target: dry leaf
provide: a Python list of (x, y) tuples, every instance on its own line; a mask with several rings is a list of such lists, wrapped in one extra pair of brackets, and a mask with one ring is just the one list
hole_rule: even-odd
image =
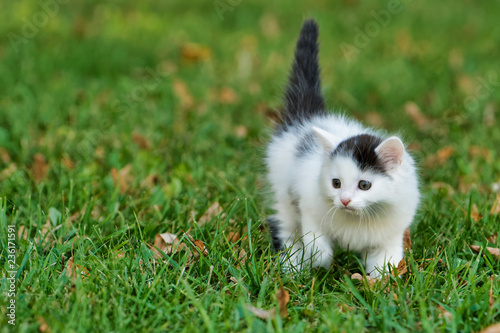
[(18, 227), (18, 229), (17, 236), (18, 234), (18, 239), (22, 239), (26, 240), (28, 237), (28, 231), (26, 227), (22, 225)]
[(498, 233), (499, 232), (495, 233), (485, 238), (487, 239), (489, 243), (493, 243), (493, 244), (497, 242), (498, 237)]
[(240, 240), (241, 236), (238, 232), (229, 232), (226, 238), (227, 238), (228, 241), (234, 244), (235, 243), (236, 243)]
[(407, 265), (404, 257), (398, 264), (397, 269), (397, 275), (399, 276), (403, 275), (407, 273)]
[(411, 233), (410, 228), (406, 228), (403, 237), (403, 247), (405, 251), (411, 251), (412, 249), (411, 237)]
[(497, 195), (493, 204), (490, 211), (490, 215), (499, 215), (500, 213), (500, 194), (497, 194)]
[(222, 88), (218, 95), (218, 100), (223, 104), (233, 104), (238, 101), (238, 96), (234, 91), (234, 90), (228, 87), (224, 87), (226, 88)]
[(456, 149), (450, 146), (446, 146), (437, 151), (436, 153), (431, 155), (427, 157), (426, 163), (427, 167), (433, 167), (442, 165), (454, 154), (455, 150)]
[(179, 100), (181, 104), (181, 109), (186, 110), (193, 108), (194, 104), (194, 102), (193, 98), (186, 85), (182, 80), (176, 79), (173, 83), (173, 87), (175, 94)]
[(290, 301), (289, 292), (282, 287), (281, 286), (276, 295), (279, 307), (279, 313), (282, 318), (286, 318), (288, 316), (287, 303)]
[(119, 193), (121, 194), (125, 194), (128, 190), (130, 186), (129, 184), (131, 183), (132, 179), (131, 175), (129, 173), (131, 168), (131, 164), (129, 164), (124, 167), (118, 171), (116, 168), (112, 168), (111, 171), (111, 176), (113, 180), (115, 187), (119, 187)]
[(145, 179), (141, 181), (141, 187), (150, 189), (154, 187), (154, 186), (158, 184), (159, 178), (157, 174), (149, 174)]
[(429, 121), (422, 113), (420, 109), (416, 103), (412, 102), (408, 102), (404, 105), (406, 113), (417, 126), (421, 131), (424, 128), (428, 125)]
[(438, 314), (439, 318), (452, 319), (452, 314), (445, 309), (440, 305), (438, 304), (436, 308), (437, 308), (440, 313)]
[(63, 157), (61, 161), (64, 166), (69, 169), (72, 170), (75, 168), (75, 162), (74, 162), (68, 157)]
[(34, 156), (34, 161), (32, 169), (33, 175), (34, 178), (36, 182), (40, 182), (41, 181), (45, 178), (48, 171), (48, 167), (49, 167), (43, 154), (37, 152)]
[(489, 326), (478, 333), (500, 333), (500, 323), (498, 324), (496, 324)]
[(266, 12), (260, 20), (260, 24), (261, 30), (264, 36), (272, 38), (274, 38), (278, 37), (280, 33), (280, 29), (279, 25), (278, 20), (275, 15)]
[(343, 303), (339, 303), (340, 311), (344, 313), (349, 312), (347, 311), (352, 311), (356, 309), (355, 307), (349, 306), (347, 304)]
[(473, 204), (471, 208), (471, 212), (470, 215), (471, 219), (477, 222), (482, 219), (483, 216), (479, 213), (479, 210), (476, 204)]
[[(500, 250), (499, 248), (485, 247), (486, 251), (490, 253), (490, 254), (498, 259), (500, 258)], [(482, 248), (481, 246), (471, 245), (469, 245), (470, 249), (479, 254)]]
[(251, 305), (247, 304), (246, 306), (247, 310), (254, 314), (255, 315), (259, 318), (265, 320), (269, 319), (274, 318), (276, 313), (275, 309), (268, 310), (264, 310), (259, 308), (257, 308)]
[(6, 167), (8, 168), (3, 169), (1, 173), (0, 171), (0, 181), (2, 181), (9, 178), (14, 174), (17, 169), (17, 167), (15, 163), (11, 163)]
[(248, 128), (242, 125), (238, 126), (237, 126), (235, 130), (235, 133), (238, 138), (245, 138), (248, 134)]
[(384, 121), (380, 114), (375, 111), (371, 111), (367, 113), (365, 117), (367, 123), (372, 126), (377, 127), (383, 127), (384, 123)]
[(44, 333), (50, 333), (52, 331), (48, 325), (43, 317), (39, 316), (37, 322), (38, 322), (40, 326), (38, 328), (39, 332)]
[(179, 241), (176, 235), (166, 232), (168, 233), (159, 234), (155, 235), (155, 241), (153, 246), (149, 246), (151, 250), (154, 254), (155, 259), (162, 259), (164, 255), (158, 251), (161, 251), (168, 255), (179, 252), (185, 250), (189, 251), (189, 250), (185, 243)]
[(37, 235), (35, 239), (35, 242), (38, 243), (49, 243), (53, 241), (53, 237), (50, 231), (51, 231), (52, 227), (50, 220), (47, 220), (45, 224), (41, 227), (40, 232), (40, 236)]
[[(196, 247), (204, 256), (208, 256), (208, 252), (205, 247), (202, 241), (200, 240), (194, 240), (194, 238), (187, 233), (184, 233)], [(197, 259), (199, 256), (199, 255), (196, 251), (194, 254)]]
[(69, 257), (66, 267), (66, 275), (74, 280), (79, 276), (84, 280), (89, 276), (89, 271), (84, 267), (79, 265), (75, 265), (73, 257)]
[(181, 55), (184, 60), (188, 62), (197, 62), (205, 60), (210, 58), (211, 56), (211, 52), (209, 48), (208, 47), (192, 43), (187, 43), (181, 46)]
[(138, 133), (133, 133), (132, 136), (132, 140), (138, 145), (140, 149), (147, 150), (148, 150), (151, 148), (151, 144), (147, 138)]
[(351, 279), (353, 280), (357, 280), (361, 281), (365, 280), (368, 284), (370, 286), (374, 285), (375, 283), (379, 281), (379, 280), (368, 275), (363, 277), (362, 275), (358, 273), (355, 273), (351, 275)]
[(0, 148), (0, 161), (6, 164), (10, 163), (11, 159), (9, 154), (7, 150), (5, 148), (1, 147)]
[(223, 209), (220, 206), (218, 202), (214, 202), (205, 212), (200, 219), (196, 222), (200, 225), (202, 225), (210, 221), (215, 217), (222, 213)]

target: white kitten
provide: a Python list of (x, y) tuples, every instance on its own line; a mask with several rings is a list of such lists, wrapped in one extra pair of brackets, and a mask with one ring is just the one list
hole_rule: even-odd
[(334, 246), (361, 252), (367, 273), (377, 277), (388, 263), (397, 265), (403, 256), (402, 242), (404, 230), (411, 224), (419, 202), (418, 180), (414, 162), (399, 138), (395, 137), (384, 138), (378, 133), (340, 115), (328, 114), (325, 110), (320, 85), (318, 62), (318, 27), (314, 20), (304, 22), (297, 44), (293, 68), (285, 95), (285, 106), (278, 126), (267, 149), (268, 178), (275, 196), (276, 214), (267, 218), (276, 251), (284, 250), (285, 267), (301, 269), (306, 265), (328, 268), (331, 264)]

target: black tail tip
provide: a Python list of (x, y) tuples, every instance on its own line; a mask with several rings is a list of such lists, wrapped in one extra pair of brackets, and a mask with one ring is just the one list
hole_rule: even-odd
[(300, 36), (306, 36), (310, 37), (308, 39), (312, 38), (313, 39), (317, 39), (317, 38), (319, 34), (319, 27), (317, 23), (314, 19), (308, 19), (304, 21), (304, 22), (301, 29)]

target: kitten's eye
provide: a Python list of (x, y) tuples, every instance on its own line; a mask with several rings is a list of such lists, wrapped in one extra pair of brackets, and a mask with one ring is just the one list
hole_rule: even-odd
[(341, 186), (341, 181), (339, 179), (335, 178), (336, 179), (332, 179), (332, 186), (335, 188), (340, 188)]
[(370, 189), (372, 184), (371, 183), (371, 182), (363, 180), (361, 180), (358, 185), (358, 186), (360, 189), (365, 191)]

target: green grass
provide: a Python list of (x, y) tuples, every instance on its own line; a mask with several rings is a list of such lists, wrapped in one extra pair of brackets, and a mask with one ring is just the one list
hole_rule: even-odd
[[(0, 269), (0, 332), (72, 332), (283, 331), (360, 332), (423, 331), (476, 332), (500, 320), (499, 280), (489, 278), (500, 273), (500, 261), (488, 254), (471, 252), (468, 245), (499, 247), (500, 241), (486, 238), (499, 231), (500, 216), (489, 213), (497, 195), (491, 186), (500, 180), (499, 123), (500, 81), (498, 3), (463, 1), (402, 1), (404, 9), (349, 61), (343, 55), (340, 43), (355, 44), (356, 30), (375, 20), (369, 12), (387, 9), (387, 3), (374, 1), (312, 2), (287, 2), (243, 1), (219, 17), (212, 1), (110, 1), (80, 1), (57, 5), (57, 12), (36, 30), (33, 36), (13, 45), (12, 32), (23, 37), (23, 26), (42, 10), (38, 1), (2, 1), (0, 15)], [(321, 60), (323, 84), (328, 106), (392, 132), (402, 133), (413, 149), (421, 170), (422, 203), (412, 229), (413, 252), (407, 255), (409, 270), (405, 277), (370, 287), (349, 277), (361, 269), (354, 254), (340, 253), (331, 269), (295, 274), (283, 274), (272, 252), (264, 222), (268, 209), (262, 154), (271, 129), (270, 110), (278, 108), (292, 58), (294, 44), (303, 18), (315, 17), (321, 26)], [(157, 233), (175, 233), (195, 252), (195, 248), (183, 232), (204, 243), (209, 255), (195, 259), (186, 251), (155, 260), (147, 244), (153, 244)], [(7, 324), (7, 225), (13, 224), (27, 236), (16, 240), (16, 327)], [(276, 294), (281, 285), (290, 292), (289, 317), (261, 320), (247, 310), (246, 304), (267, 310), (277, 308)], [(244, 264), (238, 265), (238, 254), (226, 237), (230, 231), (247, 235), (237, 244), (248, 253)], [(202, 226), (195, 223), (215, 201), (224, 211)], [(413, 101), (425, 117), (420, 127), (405, 111)], [(67, 275), (69, 258), (89, 272), (75, 278)], [(120, 190), (111, 175), (131, 165)], [(444, 148), (453, 154), (436, 162), (436, 153)], [(194, 60), (185, 51), (194, 44)], [(494, 305), (489, 304), (490, 287), (494, 295)], [(452, 314), (444, 317), (438, 305)], [(476, 208), (482, 219), (473, 218)]]

